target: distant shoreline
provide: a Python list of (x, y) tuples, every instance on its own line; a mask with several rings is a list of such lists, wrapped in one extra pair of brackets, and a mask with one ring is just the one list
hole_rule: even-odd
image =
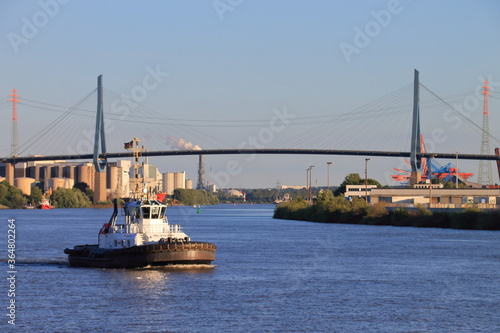
[(290, 205), (280, 205), (275, 210), (273, 218), (277, 219), (296, 220), (309, 222), (350, 224), (392, 226), (399, 227), (413, 227), (436, 228), (454, 229), (477, 230), (500, 230), (500, 210), (494, 210), (485, 211), (476, 209), (465, 209), (460, 212), (432, 212), (423, 208), (413, 211), (402, 208), (397, 209), (393, 211), (388, 211), (383, 207), (379, 207), (374, 209), (369, 207), (365, 210), (351, 211), (319, 208), (314, 205), (306, 207), (294, 207)]
[[(236, 206), (241, 205), (259, 205), (264, 204), (268, 205), (270, 204), (272, 205), (274, 203), (258, 203), (244, 202), (240, 202), (242, 203), (237, 203)], [(92, 205), (88, 208), (113, 208), (113, 204), (99, 205), (95, 204), (97, 205)], [(213, 206), (225, 204), (229, 205), (233, 205), (233, 203), (227, 202), (218, 202), (220, 203), (213, 205), (212, 203), (211, 205), (207, 204), (196, 204), (196, 206)], [(168, 207), (177, 206), (191, 206), (193, 205), (189, 205), (180, 203), (177, 203), (173, 204), (168, 204)]]

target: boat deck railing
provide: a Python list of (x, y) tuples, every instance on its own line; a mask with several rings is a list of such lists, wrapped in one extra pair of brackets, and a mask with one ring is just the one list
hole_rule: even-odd
[(182, 232), (182, 226), (177, 224), (173, 225), (168, 224), (158, 225), (150, 225), (144, 226), (136, 224), (128, 224), (124, 225), (117, 225), (110, 227), (109, 232), (112, 233), (166, 233), (173, 234)]
[(109, 228), (109, 233), (136, 233), (140, 232), (139, 227), (137, 224), (128, 224), (124, 225), (116, 225)]
[(141, 227), (141, 231), (145, 233), (169, 233), (169, 234), (182, 232), (182, 227), (179, 225), (175, 225), (166, 224), (162, 225), (155, 225), (143, 226)]

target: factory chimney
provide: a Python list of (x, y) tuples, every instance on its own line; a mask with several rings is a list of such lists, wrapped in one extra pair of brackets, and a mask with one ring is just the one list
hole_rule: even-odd
[(199, 161), (198, 178), (197, 189), (205, 189), (205, 178), (204, 161), (204, 157), (203, 155), (199, 155)]

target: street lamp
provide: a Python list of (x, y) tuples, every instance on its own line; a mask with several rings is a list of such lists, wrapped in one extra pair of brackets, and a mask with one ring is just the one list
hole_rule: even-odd
[(310, 194), (310, 201), (312, 204), (313, 199), (312, 188), (312, 168), (316, 166), (312, 165), (308, 168), (310, 169), (309, 175), (310, 179), (309, 177)]
[(429, 208), (431, 208), (432, 202), (432, 187), (433, 189), (432, 180), (432, 159), (435, 158), (436, 154), (431, 154), (428, 159), (428, 164), (427, 168), (428, 172), (427, 178), (429, 181)]
[(459, 177), (458, 172), (458, 152), (456, 152), (456, 170), (455, 175), (456, 179), (455, 183), (457, 190), (458, 188), (458, 175)]
[(307, 168), (306, 171), (306, 196), (305, 200), (309, 202), (309, 174), (310, 168)]
[(365, 200), (368, 204), (367, 196), (368, 198), (367, 187), (367, 183), (368, 167), (368, 161), (372, 160), (370, 159), (372, 158), (365, 158)]
[(327, 187), (329, 191), (330, 189), (330, 166), (335, 163), (333, 162), (327, 162)]

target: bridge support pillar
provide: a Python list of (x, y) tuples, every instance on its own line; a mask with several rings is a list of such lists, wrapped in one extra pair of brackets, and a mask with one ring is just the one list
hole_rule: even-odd
[(49, 186), (49, 179), (51, 178), (52, 168), (51, 166), (45, 166), (44, 169), (44, 179), (43, 177), (44, 185), (44, 192), (46, 191), (50, 191)]
[(5, 177), (7, 181), (8, 181), (10, 185), (14, 186), (14, 176), (15, 168), (13, 163), (5, 163)]
[(41, 177), (40, 176), (40, 167), (41, 166), (38, 165), (34, 166), (34, 177), (32, 174), (32, 176), (35, 180), (36, 181), (40, 181)]
[(411, 172), (410, 183), (412, 185), (420, 183), (422, 179), (421, 178), (421, 172), (417, 171), (418, 172)]
[(107, 201), (106, 180), (106, 171), (98, 172), (100, 171), (96, 170), (95, 175), (94, 190), (93, 203), (96, 204), (103, 201)]

